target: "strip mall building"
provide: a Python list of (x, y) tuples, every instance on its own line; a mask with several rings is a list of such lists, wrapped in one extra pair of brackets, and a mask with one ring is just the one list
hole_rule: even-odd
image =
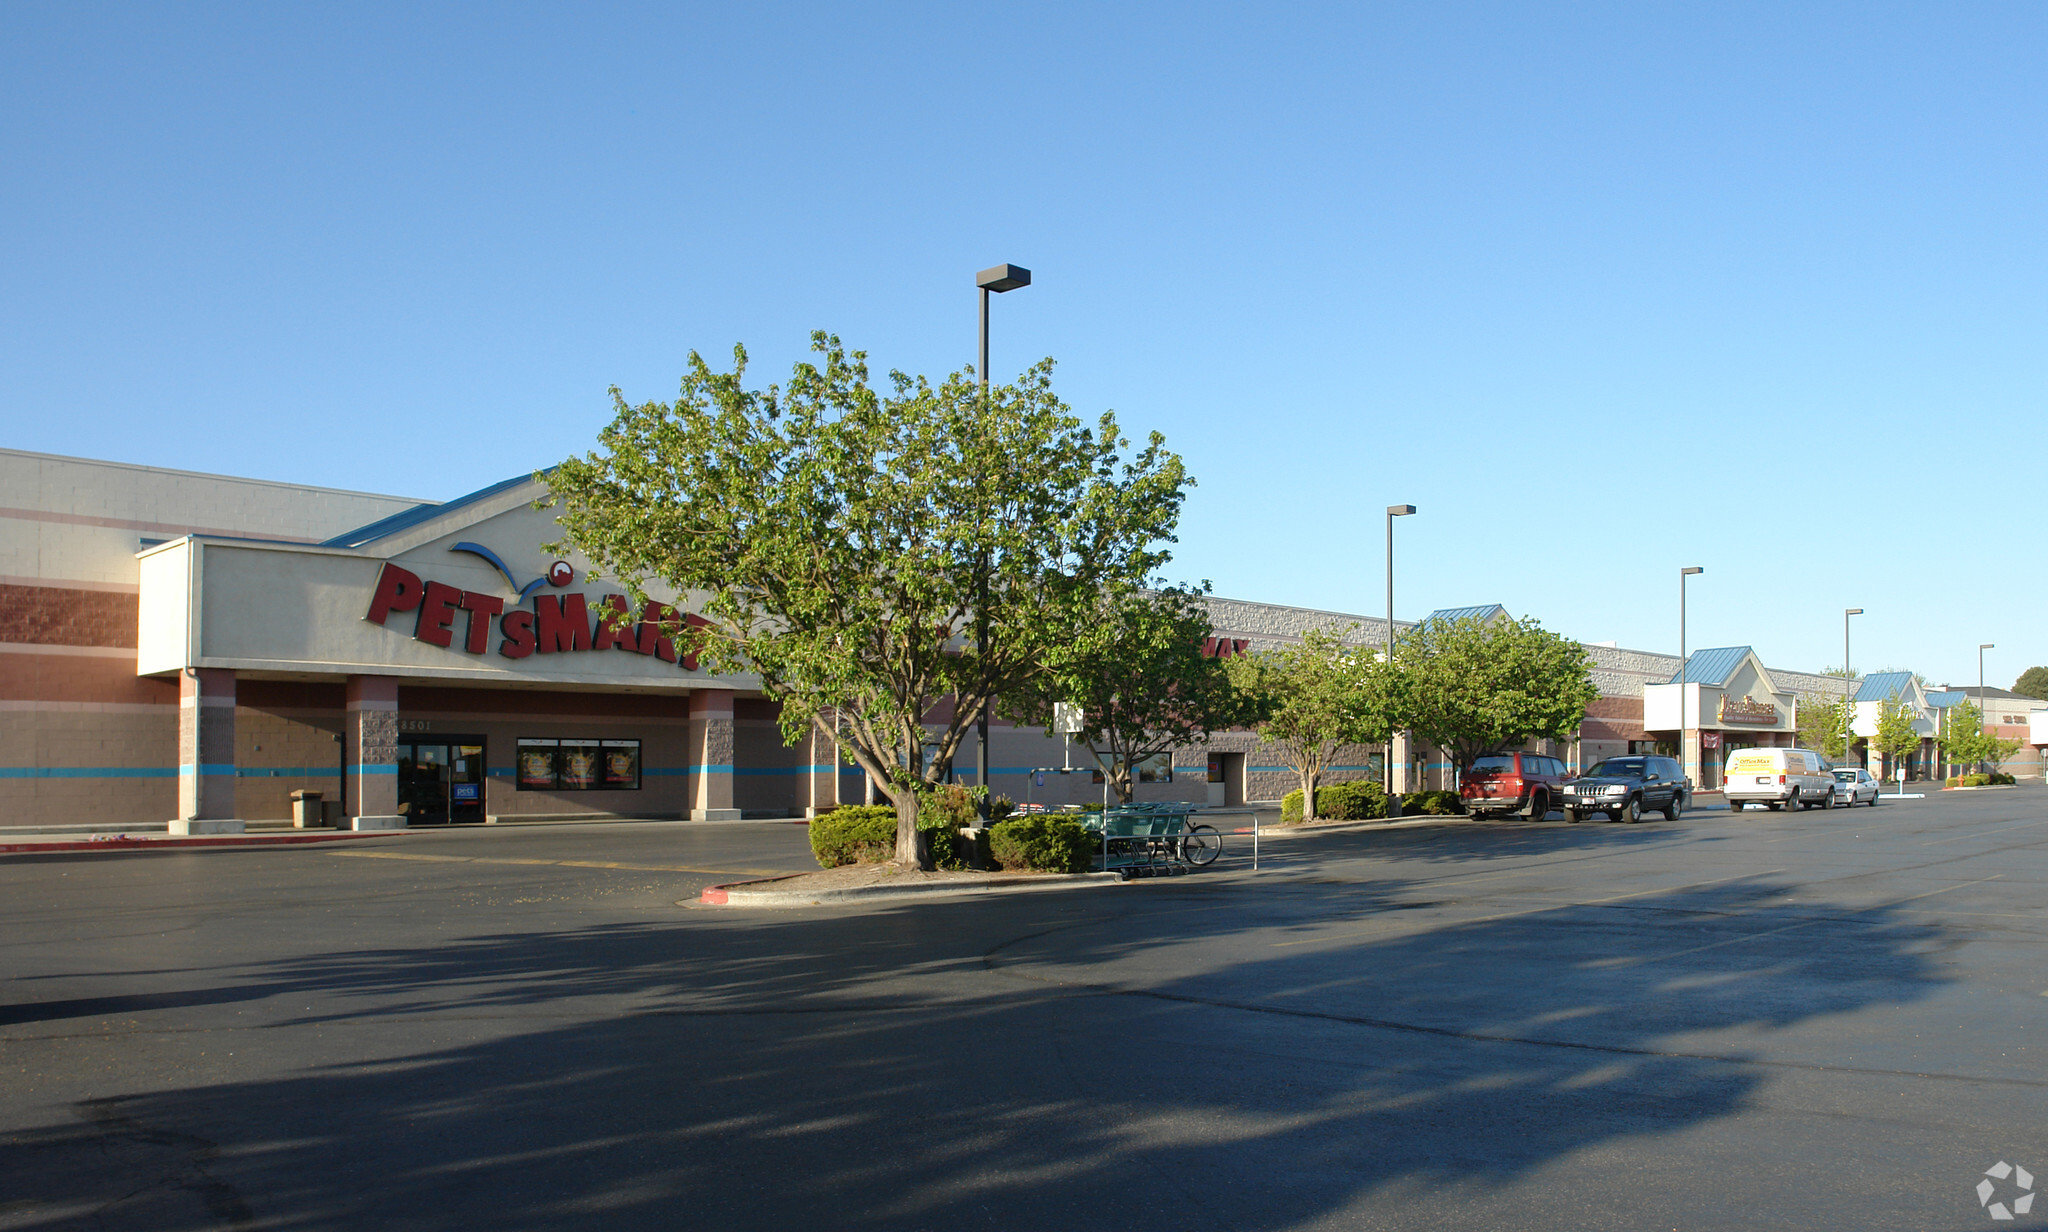
[[(0, 450), (0, 825), (209, 828), (203, 823), (289, 818), (293, 792), (320, 792), (326, 819), (387, 818), (391, 824), (555, 818), (792, 816), (868, 797), (866, 778), (819, 736), (787, 748), (756, 679), (706, 673), (660, 636), (662, 610), (629, 612), (623, 630), (600, 617), (625, 601), (582, 580), (584, 562), (544, 551), (556, 529), (528, 476), (441, 503)], [(1711, 787), (1719, 749), (1790, 741), (1797, 695), (1838, 696), (1839, 680), (1767, 669), (1743, 648), (1701, 652), (1687, 671), (1685, 745)], [(1581, 763), (1679, 738), (1675, 657), (1589, 645), (1601, 694), (1573, 745), (1549, 750)], [(1292, 777), (1250, 734), (1238, 732), (1163, 757), (1141, 775), (1138, 797), (1232, 804), (1280, 797)], [(990, 756), (994, 789), (1017, 798), (1064, 804), (1099, 797), (1098, 779), (1057, 769), (1089, 761), (1047, 732), (996, 725)], [(1338, 628), (1365, 645), (1385, 640), (1384, 620), (1221, 598), (1212, 602), (1219, 651), (1287, 642), (1316, 626)], [(1395, 777), (1403, 789), (1447, 783), (1448, 765), (1396, 742)], [(1378, 749), (1344, 752), (1333, 778), (1379, 773)]]

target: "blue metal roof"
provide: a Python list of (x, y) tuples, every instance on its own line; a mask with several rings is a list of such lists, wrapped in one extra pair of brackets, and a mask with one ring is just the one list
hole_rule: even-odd
[(1927, 696), (1928, 703), (1932, 708), (1945, 709), (1958, 705), (1967, 700), (1967, 694), (1961, 691), (1944, 691), (1940, 692), (1930, 692)]
[(1455, 621), (1467, 619), (1475, 619), (1483, 621), (1491, 620), (1497, 615), (1506, 617), (1506, 609), (1501, 605), (1497, 603), (1488, 605), (1441, 609), (1431, 612), (1424, 620), (1429, 621)]
[[(1745, 645), (1695, 651), (1687, 660), (1682, 674), (1684, 682), (1717, 686), (1725, 684), (1734, 671), (1752, 652), (1752, 647)], [(1679, 683), (1682, 675), (1675, 671), (1667, 683)]]
[(360, 547), (424, 522), (439, 515), (503, 492), (531, 480), (533, 475), (523, 474), (443, 503), (426, 502), (324, 541), (320, 546), (349, 548)]
[(1891, 700), (1908, 690), (1912, 680), (1912, 673), (1907, 671), (1875, 673), (1865, 677), (1855, 696), (1857, 702)]

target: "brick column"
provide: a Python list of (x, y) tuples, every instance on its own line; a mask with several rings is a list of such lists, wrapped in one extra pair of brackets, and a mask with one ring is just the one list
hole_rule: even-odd
[(1407, 732), (1394, 734), (1390, 752), (1392, 790), (1397, 794), (1410, 794), (1419, 790), (1419, 785), (1410, 783), (1415, 744)]
[(404, 828), (398, 813), (397, 786), (398, 678), (377, 676), (352, 676), (347, 679), (344, 727), (345, 757), (344, 812), (352, 829)]
[(229, 669), (187, 669), (180, 675), (178, 816), (169, 823), (170, 832), (177, 834), (236, 833), (244, 831), (243, 821), (236, 819), (235, 710), (235, 672)]
[(690, 693), (688, 740), (691, 774), (691, 820), (739, 820), (740, 812), (733, 804), (734, 736), (733, 691), (720, 689), (698, 689)]

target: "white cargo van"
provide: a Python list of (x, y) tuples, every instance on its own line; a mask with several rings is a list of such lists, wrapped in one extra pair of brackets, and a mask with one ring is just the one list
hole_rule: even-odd
[(1817, 752), (1797, 748), (1761, 747), (1736, 750), (1730, 754), (1725, 768), (1724, 791), (1731, 808), (1739, 811), (1747, 803), (1763, 803), (1773, 811), (1788, 808), (1795, 803), (1804, 808), (1832, 808), (1834, 783), (1830, 766)]

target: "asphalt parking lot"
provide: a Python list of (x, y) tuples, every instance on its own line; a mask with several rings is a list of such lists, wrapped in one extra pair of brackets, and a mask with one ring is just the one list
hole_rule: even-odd
[(1256, 875), (1231, 856), (1204, 874), (1071, 892), (772, 913), (676, 906), (709, 883), (806, 865), (804, 830), (790, 825), (549, 827), (419, 834), (312, 847), (0, 857), (0, 1228), (1490, 1228), (1970, 1228), (2048, 1223), (2048, 1207), (1995, 1225), (1974, 1192), (1986, 1168), (2006, 1159), (2048, 1179), (2048, 1083), (2037, 1038), (2048, 1029), (2048, 790), (2019, 788), (1827, 813), (1704, 812), (1636, 826), (1496, 823), (1282, 835)]

